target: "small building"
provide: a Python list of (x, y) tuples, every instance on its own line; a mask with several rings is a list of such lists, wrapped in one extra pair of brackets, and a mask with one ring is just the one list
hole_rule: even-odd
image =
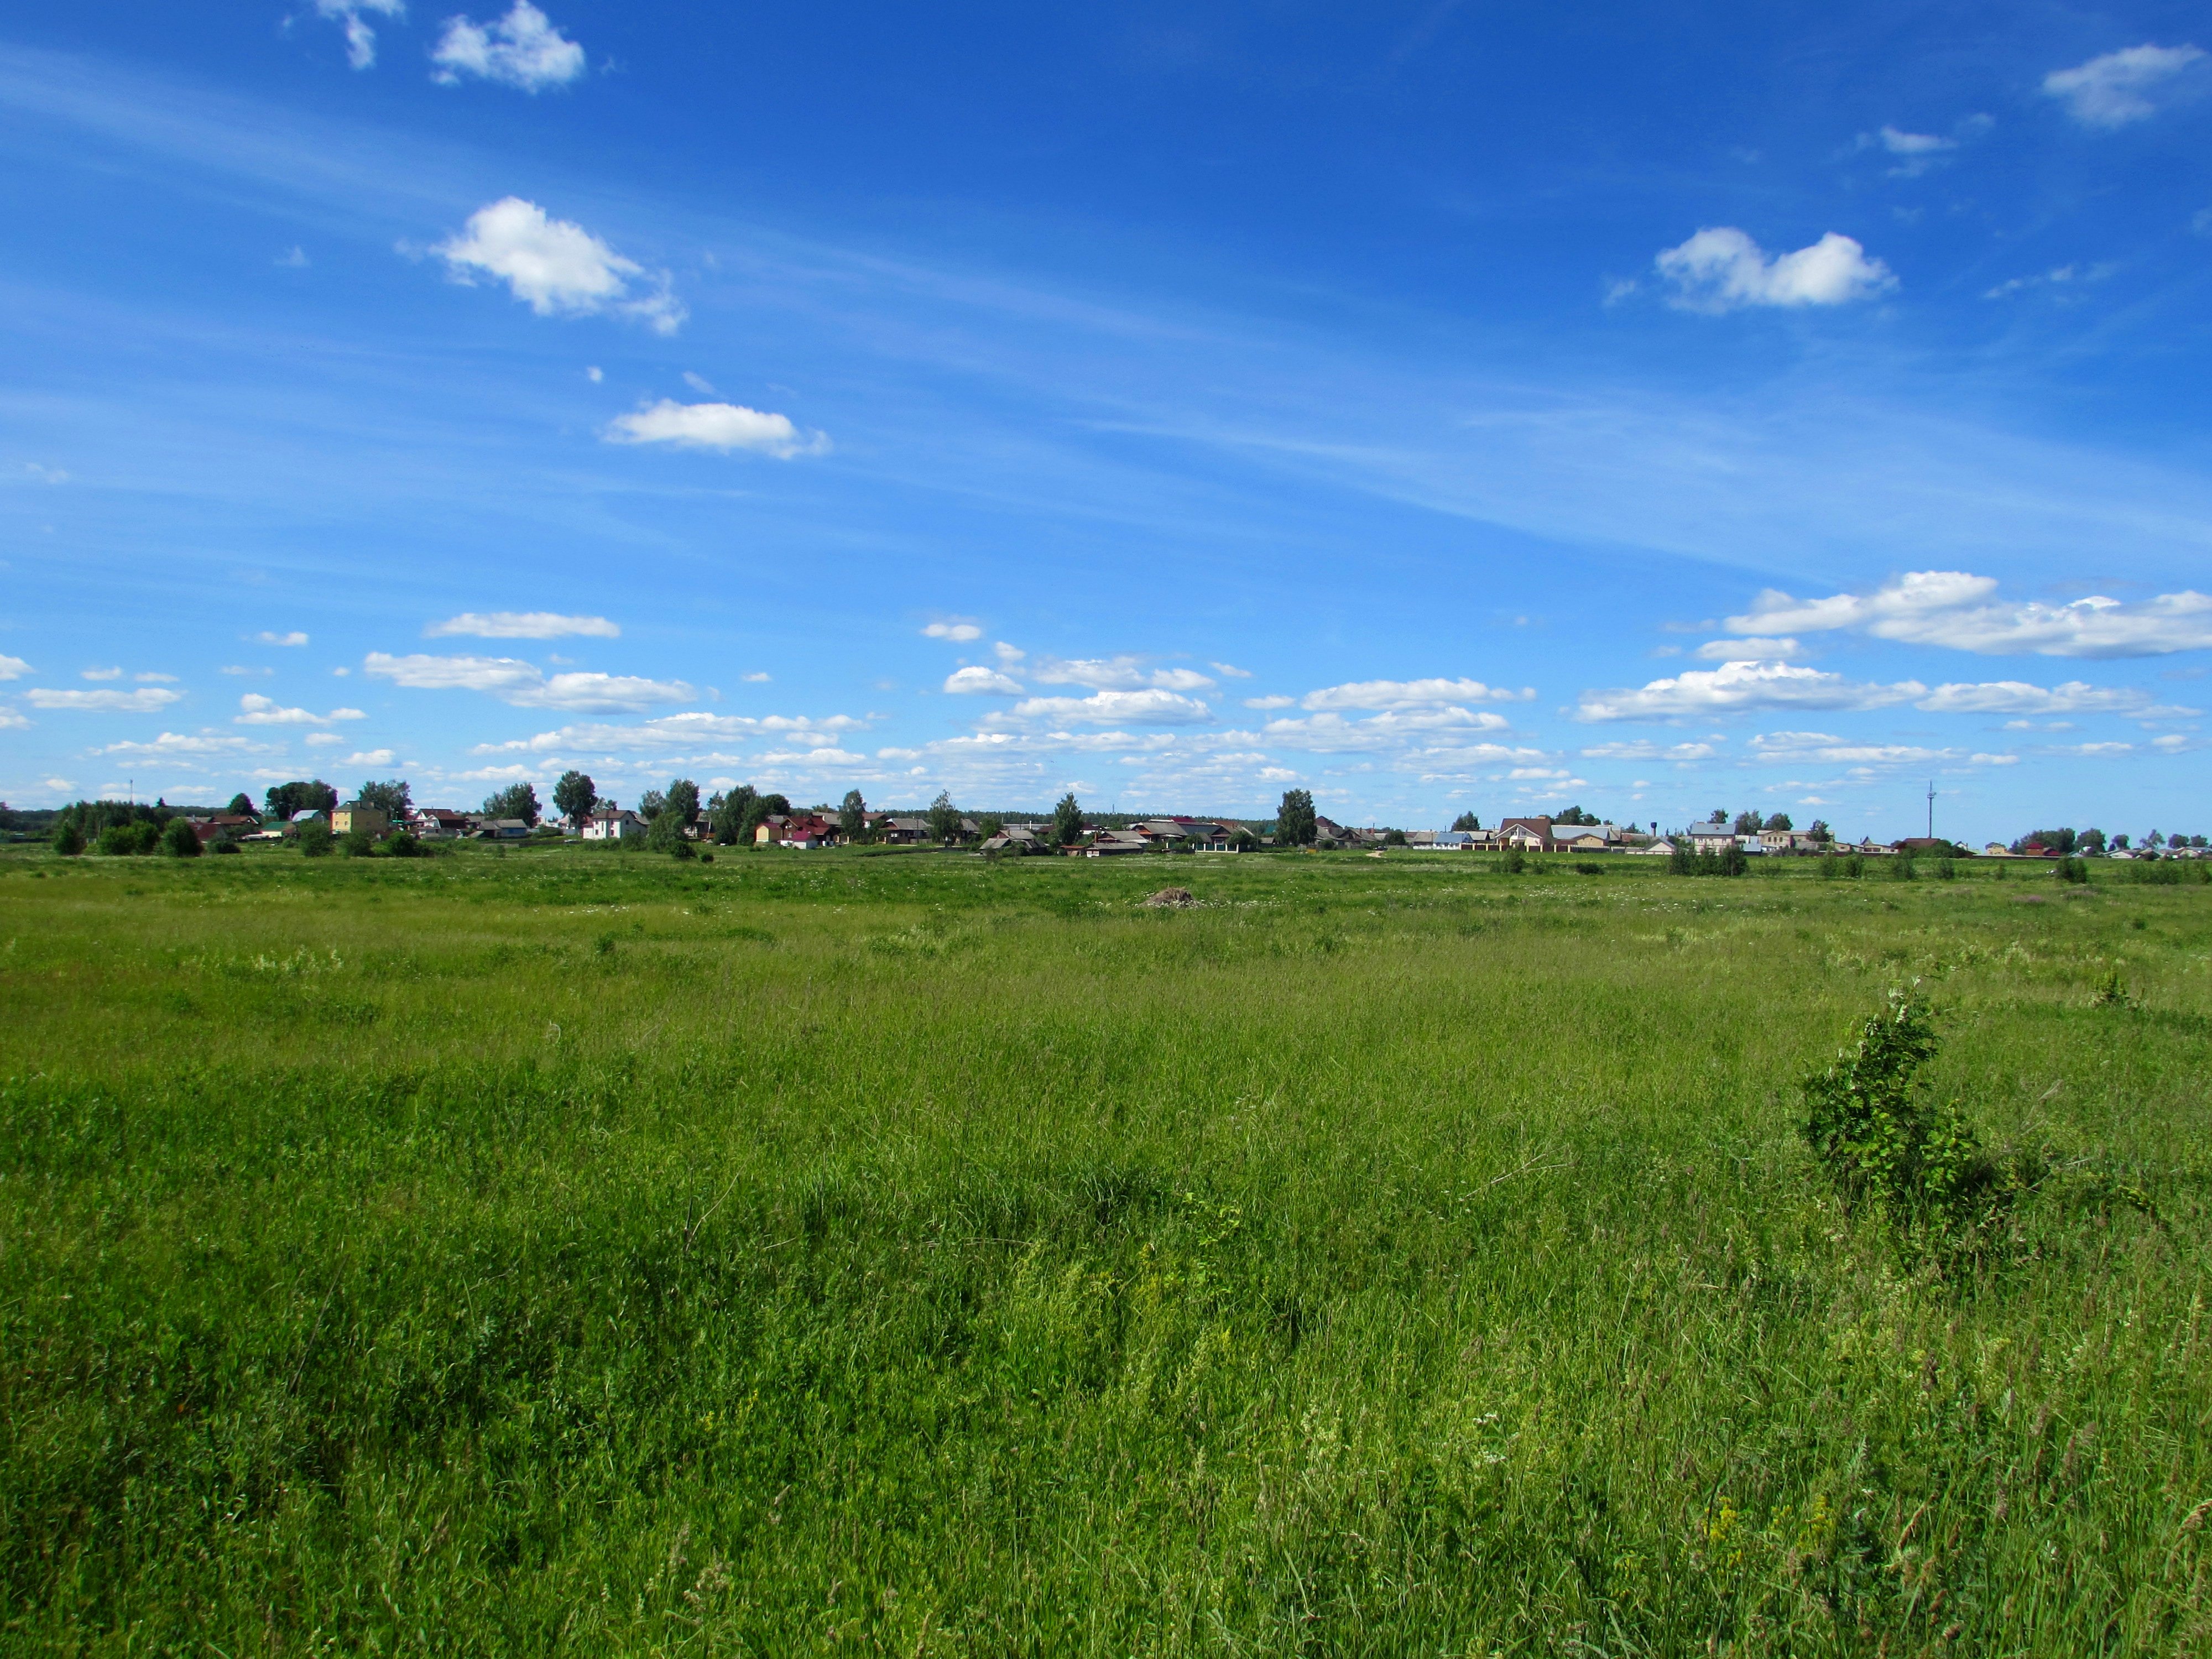
[(1692, 826), (1686, 833), (1692, 850), (1703, 854), (1722, 854), (1739, 847), (1739, 837), (1730, 825), (1723, 821), (1716, 820)]
[(466, 836), (474, 832), (471, 816), (455, 809), (417, 806), (410, 815), (406, 825), (419, 840), (453, 839)]
[(1146, 852), (1152, 843), (1135, 830), (1107, 830), (1099, 831), (1090, 843), (1079, 849), (1082, 856), (1096, 858)]
[(607, 841), (622, 842), (641, 838), (647, 834), (648, 826), (635, 811), (608, 805), (598, 807), (586, 818), (580, 833), (580, 838), (588, 841)]
[(191, 820), (195, 834), (204, 847), (220, 841), (236, 841), (260, 833), (261, 828), (258, 818), (245, 814), (220, 813)]
[(923, 843), (930, 838), (927, 818), (918, 817), (900, 817), (884, 814), (873, 820), (872, 828), (878, 841), (889, 845), (908, 845)]
[(525, 839), (531, 834), (532, 827), (526, 818), (506, 818), (480, 817), (471, 820), (473, 838), (495, 841), (511, 841)]
[(1672, 839), (1659, 837), (1649, 841), (1643, 845), (1632, 847), (1626, 849), (1630, 855), (1672, 857), (1676, 850), (1676, 844)]
[(358, 801), (343, 804), (333, 809), (331, 814), (331, 827), (335, 835), (347, 835), (359, 831), (376, 840), (388, 834), (392, 823), (389, 814), (380, 808), (368, 806)]
[(1498, 846), (1517, 848), (1526, 851), (1547, 851), (1553, 846), (1553, 822), (1548, 816), (1509, 817), (1502, 819), (1494, 836)]

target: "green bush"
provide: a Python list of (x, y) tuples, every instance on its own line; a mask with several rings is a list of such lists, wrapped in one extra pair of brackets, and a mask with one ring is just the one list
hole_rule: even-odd
[(96, 846), (100, 854), (106, 856), (123, 856), (143, 854), (151, 852), (160, 836), (159, 827), (149, 822), (110, 824), (100, 831)]
[(74, 818), (64, 817), (57, 824), (52, 837), (52, 848), (58, 856), (73, 858), (82, 854), (85, 846), (84, 837)]
[(181, 817), (171, 819), (161, 833), (160, 845), (162, 851), (172, 856), (188, 859), (200, 857), (204, 849), (194, 825)]
[(393, 858), (410, 859), (422, 856), (423, 849), (421, 842), (410, 833), (404, 830), (396, 830), (388, 836), (383, 844), (385, 853)]
[(1891, 858), (1888, 873), (1893, 880), (1909, 882), (1916, 878), (1917, 873), (1914, 859), (1910, 854), (1899, 853)]
[(366, 858), (373, 855), (375, 850), (375, 843), (370, 833), (364, 828), (356, 825), (347, 831), (337, 842), (339, 850), (347, 857)]
[(1989, 1224), (2008, 1206), (2011, 1194), (1995, 1160), (1984, 1152), (1975, 1131), (1955, 1109), (1926, 1101), (1916, 1076), (1938, 1047), (1931, 1012), (1904, 988), (1892, 988), (1885, 1008), (1863, 1022), (1857, 1041), (1824, 1071), (1808, 1074), (1801, 1085), (1808, 1111), (1801, 1131), (1850, 1203), (1874, 1205), (1907, 1236), (1937, 1235), (1955, 1240)]
[(311, 822), (301, 826), (295, 833), (295, 837), (301, 855), (313, 858), (328, 855), (331, 849), (333, 838), (326, 823), (320, 822)]
[(1528, 860), (1522, 849), (1516, 846), (1507, 848), (1501, 857), (1499, 866), (1502, 874), (1517, 874), (1522, 872), (1528, 866)]
[(2053, 872), (2057, 879), (2063, 883), (2085, 885), (2089, 880), (2087, 863), (2080, 858), (2068, 857), (2059, 860)]

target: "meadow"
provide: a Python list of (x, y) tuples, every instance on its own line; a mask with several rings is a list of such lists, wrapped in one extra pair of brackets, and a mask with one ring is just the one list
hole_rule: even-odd
[[(0, 858), (0, 1648), (66, 1654), (2034, 1654), (2203, 1653), (2212, 1642), (2212, 1367), (2204, 1333), (2212, 1065), (2212, 890), (1962, 865), (1958, 880), (1692, 879), (1615, 858), (1597, 874), (1433, 854), (994, 861), (939, 854), (726, 853), (712, 865), (573, 848), (428, 859)], [(1930, 1091), (2048, 1174), (1972, 1258), (1915, 1252), (1868, 1206), (1847, 1206), (1802, 1139), (1800, 1081), (1914, 979), (1940, 1012)], [(1198, 903), (1145, 908), (1170, 882)]]

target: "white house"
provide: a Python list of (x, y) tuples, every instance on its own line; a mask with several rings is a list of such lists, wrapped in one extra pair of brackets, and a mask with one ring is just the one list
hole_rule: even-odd
[(580, 839), (598, 841), (624, 841), (645, 836), (648, 829), (646, 822), (633, 811), (603, 805), (592, 811), (580, 831)]

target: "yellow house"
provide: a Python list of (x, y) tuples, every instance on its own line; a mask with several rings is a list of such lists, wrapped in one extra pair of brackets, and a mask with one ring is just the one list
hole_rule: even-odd
[(356, 801), (338, 805), (331, 813), (331, 826), (333, 835), (344, 836), (357, 829), (375, 839), (380, 839), (389, 832), (390, 817), (381, 809), (367, 806)]

